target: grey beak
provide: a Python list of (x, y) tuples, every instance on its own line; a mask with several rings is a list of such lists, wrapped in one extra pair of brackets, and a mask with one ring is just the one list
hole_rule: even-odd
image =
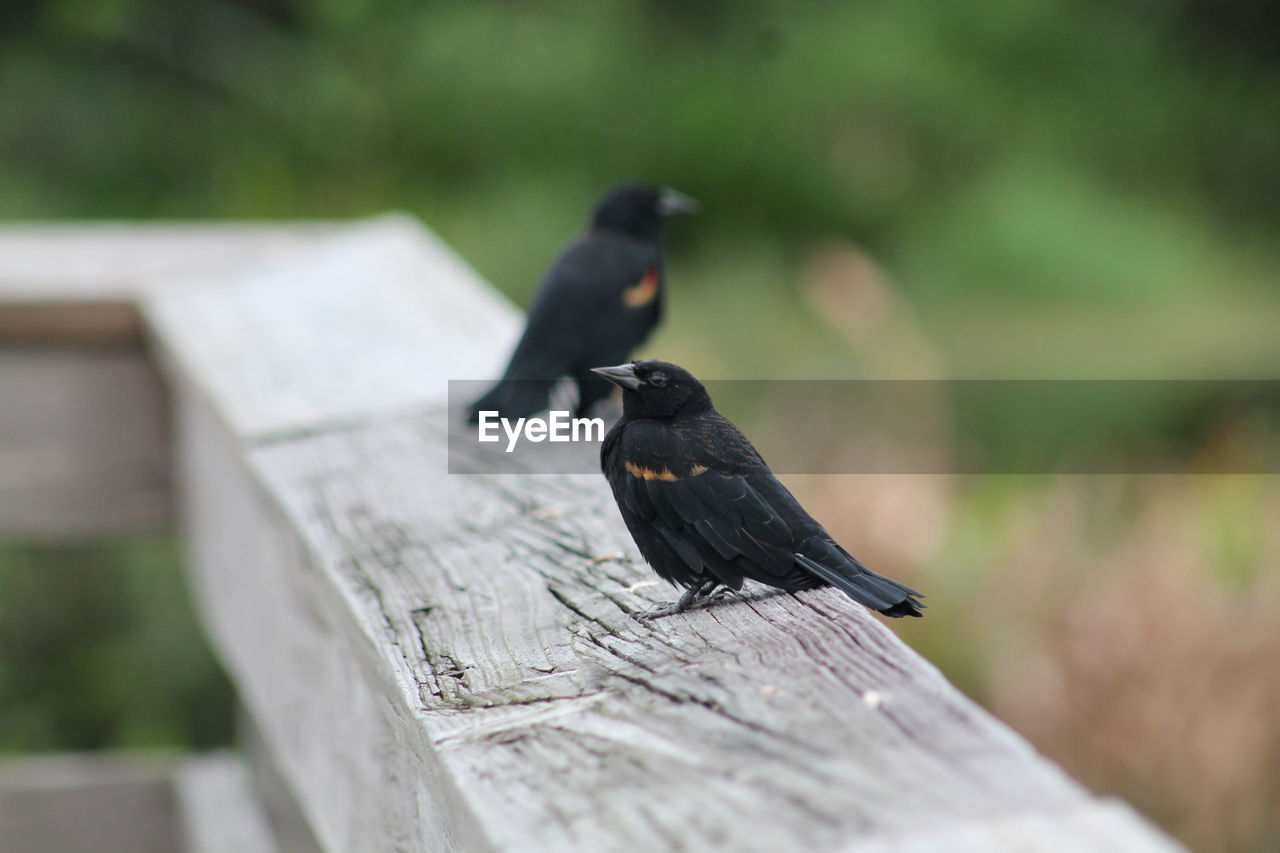
[(610, 367), (592, 368), (591, 371), (601, 376), (612, 383), (626, 389), (635, 390), (642, 386), (641, 380), (635, 375), (634, 367), (631, 363)]
[(665, 217), (678, 214), (695, 214), (701, 212), (701, 205), (697, 200), (669, 188), (664, 188), (661, 192), (658, 203), (658, 211), (661, 216)]

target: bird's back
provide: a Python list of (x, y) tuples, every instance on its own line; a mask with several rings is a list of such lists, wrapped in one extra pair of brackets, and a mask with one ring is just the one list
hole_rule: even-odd
[(624, 520), (646, 559), (659, 575), (689, 589), (673, 608), (660, 608), (664, 613), (677, 612), (721, 584), (738, 590), (746, 577), (789, 591), (832, 583), (858, 602), (889, 616), (920, 616), (919, 592), (869, 570), (834, 540), (773, 474), (752, 444), (733, 424), (715, 411), (705, 387), (681, 367), (665, 362), (647, 361), (603, 369), (599, 373), (624, 388), (624, 414), (605, 440), (600, 461)]
[(661, 577), (690, 589), (710, 578), (735, 590), (748, 578), (792, 592), (825, 584), (836, 585), (856, 600), (889, 616), (920, 616), (919, 593), (868, 569), (838, 544), (779, 481), (747, 438), (728, 420), (711, 409), (691, 418), (677, 418), (671, 421), (621, 419), (611, 432), (602, 451), (602, 466), (625, 521), (647, 561)]
[(688, 587), (699, 563), (728, 586), (739, 588), (744, 577), (795, 590), (816, 585), (821, 581), (795, 564), (795, 554), (811, 538), (827, 535), (772, 473), (754, 446), (729, 420), (713, 410), (670, 422), (622, 418), (606, 438), (601, 464), (623, 516), (646, 557), (659, 574)]
[(563, 252), (546, 275), (531, 306), (525, 332), (512, 358), (507, 378), (550, 378), (625, 359), (646, 339), (660, 318), (662, 299), (662, 258), (658, 244), (606, 232), (590, 232)]

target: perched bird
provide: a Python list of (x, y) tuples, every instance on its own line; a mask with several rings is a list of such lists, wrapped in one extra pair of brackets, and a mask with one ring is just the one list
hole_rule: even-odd
[(577, 415), (584, 415), (612, 390), (610, 384), (591, 373), (592, 366), (626, 360), (660, 322), (663, 306), (664, 273), (660, 239), (660, 224), (668, 215), (697, 212), (698, 202), (675, 191), (641, 183), (627, 183), (611, 189), (595, 206), (587, 233), (564, 250), (545, 277), (529, 311), (526, 327), (501, 380), (472, 405), (470, 419), (476, 420), (480, 411), (498, 411), (502, 417), (521, 418), (548, 407), (551, 390), (562, 377), (571, 377), (578, 389)]
[(600, 461), (622, 515), (640, 551), (661, 578), (687, 589), (678, 602), (661, 606), (640, 615), (649, 618), (681, 612), (718, 598), (717, 587), (740, 590), (746, 577), (790, 592), (831, 583), (856, 601), (889, 617), (922, 616), (921, 593), (873, 572), (844, 550), (776, 478), (754, 447), (730, 421), (716, 411), (704, 386), (684, 368), (660, 361), (641, 361), (593, 371), (623, 389), (623, 415), (604, 439)]

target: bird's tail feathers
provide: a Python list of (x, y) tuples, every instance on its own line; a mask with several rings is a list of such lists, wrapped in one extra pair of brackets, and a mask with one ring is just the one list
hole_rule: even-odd
[(841, 554), (844, 564), (836, 569), (802, 554), (796, 554), (797, 563), (826, 582), (840, 589), (856, 601), (887, 616), (894, 617), (912, 616), (920, 617), (925, 606), (917, 600), (922, 594), (904, 585), (873, 572), (851, 557)]

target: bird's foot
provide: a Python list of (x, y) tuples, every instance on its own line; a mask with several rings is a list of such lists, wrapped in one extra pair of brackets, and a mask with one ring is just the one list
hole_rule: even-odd
[(646, 610), (636, 612), (632, 614), (633, 618), (643, 622), (675, 614), (681, 612), (685, 608), (681, 608), (679, 602), (665, 602)]
[(718, 581), (708, 580), (688, 589), (678, 601), (662, 603), (648, 610), (632, 614), (637, 620), (646, 621), (704, 607), (722, 600), (733, 591), (727, 587), (717, 589), (720, 585)]

